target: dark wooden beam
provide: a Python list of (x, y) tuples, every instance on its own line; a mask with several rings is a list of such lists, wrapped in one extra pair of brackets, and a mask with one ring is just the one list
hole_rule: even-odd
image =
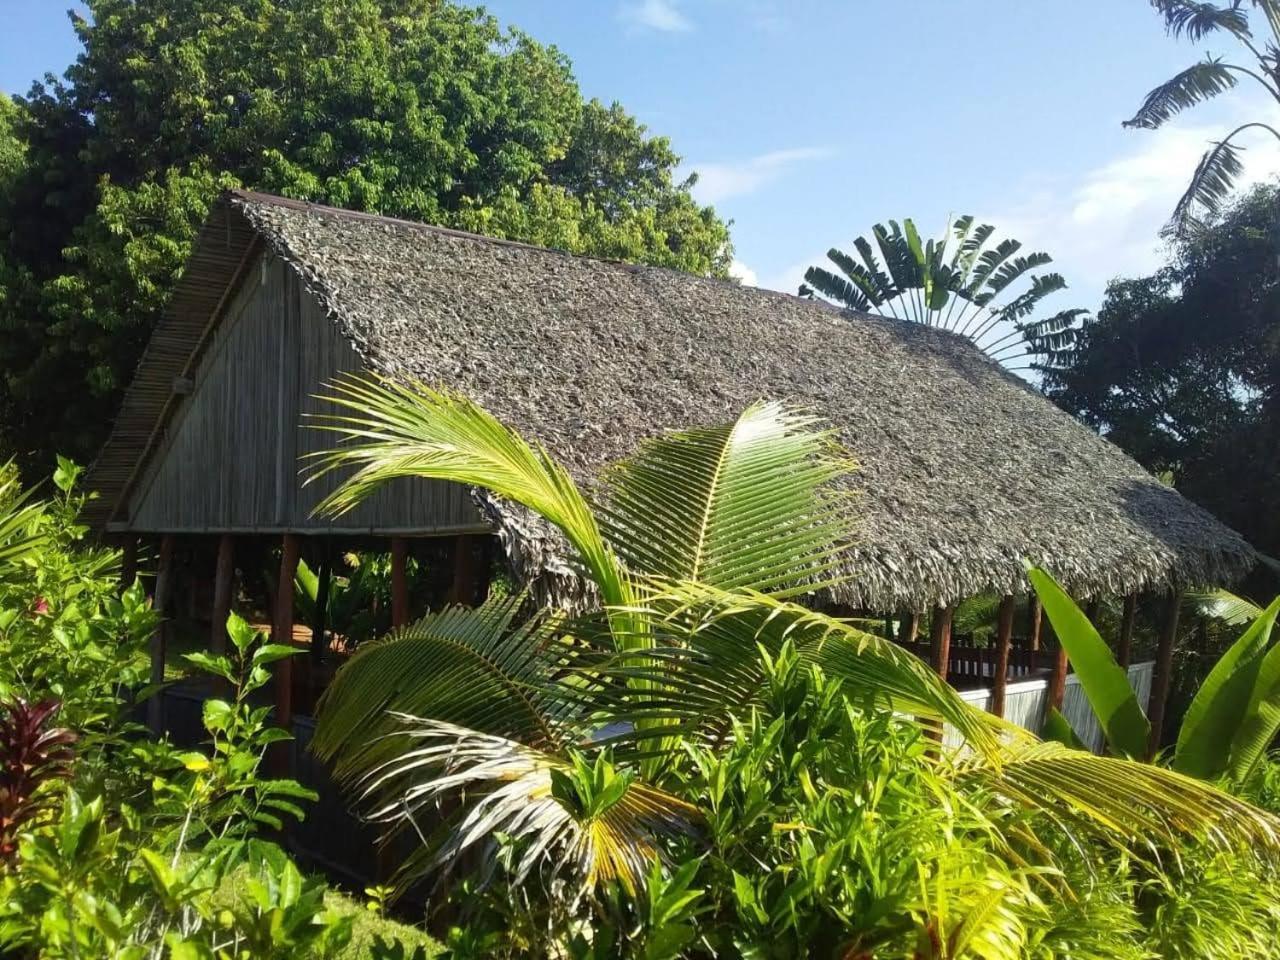
[(1013, 624), (1016, 602), (1012, 594), (1003, 597), (999, 606), (997, 620), (996, 653), (991, 692), (990, 712), (999, 718), (1004, 716)]
[[(282, 537), (280, 566), (275, 595), (275, 613), (273, 621), (272, 642), (278, 644), (291, 645), (294, 619), (295, 581), (299, 555), (298, 536), (286, 532)], [(293, 710), (292, 689), (292, 658), (287, 657), (275, 662), (275, 687), (276, 725), (290, 732)]]
[(905, 646), (915, 642), (918, 634), (920, 617), (918, 612), (912, 611), (904, 611), (900, 618), (898, 636), (898, 643)]
[(1172, 678), (1172, 660), (1178, 628), (1181, 592), (1173, 589), (1166, 597), (1159, 639), (1148, 714), (1151, 726), (1148, 750), (1149, 756), (1154, 756), (1162, 744), (1164, 719)]
[(1039, 651), (1041, 646), (1042, 622), (1042, 605), (1037, 595), (1033, 592), (1030, 596), (1028, 607), (1028, 646), (1031, 651)]
[(409, 622), (409, 596), (407, 574), (408, 540), (403, 537), (392, 537), (391, 542), (391, 585), (392, 595), (391, 602), (392, 628), (402, 627)]
[(937, 673), (945, 680), (949, 671), (952, 625), (954, 610), (954, 605), (935, 607), (931, 621), (931, 662)]
[(216, 654), (224, 654), (227, 648), (227, 620), (231, 611), (234, 580), (234, 537), (230, 534), (224, 534), (219, 537), (216, 561), (212, 609), (211, 614), (211, 651)]
[(475, 544), (473, 535), (462, 534), (454, 538), (454, 572), (453, 581), (447, 596), (447, 603), (471, 606), (475, 600), (478, 582)]
[(168, 618), (174, 571), (174, 536), (166, 533), (160, 541), (156, 577), (153, 596), (153, 608), (161, 618), (150, 640), (150, 682), (154, 690), (148, 702), (148, 725), (153, 733), (158, 736), (163, 732), (164, 719), (163, 710), (163, 695), (158, 686), (164, 679), (167, 639), (169, 628)]
[(1132, 641), (1136, 621), (1137, 603), (1137, 594), (1130, 594), (1125, 598), (1118, 644), (1118, 661), (1121, 667), (1127, 670), (1131, 662), (1132, 652)]

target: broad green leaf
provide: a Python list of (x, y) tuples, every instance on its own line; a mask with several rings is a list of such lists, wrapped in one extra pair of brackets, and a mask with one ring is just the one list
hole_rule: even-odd
[(1042, 733), (1042, 740), (1057, 742), (1074, 749), (1087, 750), (1087, 746), (1080, 739), (1065, 716), (1056, 707), (1050, 707), (1044, 722)]
[(265, 644), (255, 650), (252, 657), (252, 662), (256, 665), (263, 665), (291, 657), (304, 652), (299, 648), (281, 644)]
[(1280, 645), (1272, 647), (1263, 658), (1258, 670), (1246, 710), (1230, 746), (1229, 771), (1233, 782), (1241, 783), (1247, 780), (1259, 760), (1271, 745), (1280, 729)]
[(1045, 571), (1032, 567), (1027, 573), (1061, 643), (1066, 650), (1072, 667), (1112, 749), (1121, 755), (1137, 758), (1145, 756), (1151, 727), (1139, 704), (1125, 672), (1117, 663), (1110, 649), (1081, 610)]
[(227, 625), (228, 633), (236, 649), (242, 654), (251, 646), (257, 635), (256, 631), (241, 617), (233, 612), (228, 616)]
[(1231, 746), (1250, 710), (1255, 709), (1254, 693), (1280, 604), (1278, 596), (1216, 663), (1202, 684), (1187, 710), (1179, 735), (1173, 761), (1174, 768), (1189, 775), (1209, 779), (1221, 774), (1228, 766)]

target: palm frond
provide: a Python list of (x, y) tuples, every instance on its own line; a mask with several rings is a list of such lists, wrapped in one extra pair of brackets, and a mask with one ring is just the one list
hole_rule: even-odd
[(329, 395), (321, 397), (346, 412), (318, 417), (317, 428), (335, 433), (344, 441), (335, 449), (318, 454), (307, 482), (348, 466), (357, 468), (317, 508), (318, 514), (334, 516), (349, 511), (390, 480), (407, 477), (445, 480), (483, 488), (531, 509), (563, 532), (607, 604), (626, 605), (632, 594), (618, 561), (605, 542), (591, 508), (567, 471), (540, 445), (531, 445), (470, 399), (418, 383), (399, 383), (386, 378), (367, 375), (342, 377), (330, 385)]
[(816, 667), (840, 684), (851, 702), (872, 709), (890, 709), (915, 716), (928, 726), (947, 724), (955, 728), (973, 750), (993, 758), (999, 754), (998, 734), (1006, 725), (963, 701), (927, 663), (890, 641), (800, 605), (751, 591), (725, 591), (692, 582), (664, 584), (648, 601), (646, 616), (655, 621), (654, 633), (670, 641), (609, 671), (618, 678), (617, 687), (629, 684), (625, 719), (636, 724), (634, 739), (653, 740), (653, 730), (712, 741), (723, 734), (729, 714), (760, 703), (765, 693), (765, 656), (776, 657), (789, 642), (803, 663)]
[(1233, 88), (1237, 81), (1231, 70), (1218, 59), (1209, 57), (1182, 71), (1148, 93), (1140, 107), (1131, 119), (1124, 121), (1124, 127), (1135, 128), (1156, 129), (1181, 112)]
[(1226, 624), (1236, 626), (1251, 622), (1261, 615), (1263, 609), (1251, 601), (1224, 589), (1218, 589), (1207, 591), (1186, 591), (1183, 596), (1184, 602), (1191, 604), (1199, 615), (1219, 620)]
[(1231, 144), (1231, 136), (1212, 146), (1202, 157), (1186, 190), (1177, 203), (1165, 231), (1176, 236), (1185, 236), (1203, 229), (1205, 217), (1213, 215), (1232, 191), (1236, 180), (1243, 168), (1239, 155), (1239, 149)]
[(831, 488), (831, 482), (851, 471), (851, 463), (834, 448), (831, 431), (815, 429), (816, 420), (775, 402), (751, 406), (732, 424), (691, 430), (647, 441), (635, 457), (613, 466), (605, 475), (605, 503), (601, 511), (606, 539), (632, 572), (670, 580), (695, 581), (727, 589), (750, 588), (782, 597), (815, 591), (830, 578), (852, 533), (847, 498)]
[(1237, 3), (1220, 6), (1214, 3), (1195, 0), (1152, 0), (1152, 4), (1164, 19), (1167, 31), (1171, 36), (1179, 38), (1184, 37), (1192, 42), (1198, 42), (1212, 32), (1225, 31), (1239, 37), (1246, 37), (1250, 35), (1247, 16)]
[[(400, 887), (456, 864), (465, 852), (479, 845), (490, 862), (483, 872), (491, 873), (499, 852), (495, 837), (502, 836), (513, 854), (511, 883), (516, 888), (534, 876), (546, 883), (567, 882), (571, 900), (615, 882), (633, 896), (644, 887), (644, 877), (658, 855), (658, 839), (691, 833), (699, 820), (697, 809), (680, 798), (633, 780), (607, 808), (592, 816), (579, 816), (553, 794), (553, 774), (570, 770), (570, 759), (516, 741), (440, 721), (399, 714), (395, 718), (404, 728), (395, 738), (410, 743), (391, 760), (371, 770), (361, 783), (364, 801), (374, 803), (368, 818), (393, 832), (412, 828), (425, 843), (404, 862), (395, 880)], [(427, 831), (442, 813), (442, 805), (452, 797), (466, 797), (446, 830)]]
[(41, 527), (40, 521), (45, 512), (45, 503), (34, 500), (35, 488), (24, 490), (16, 471), (12, 469), (12, 460), (0, 467), (0, 513), (0, 564), (14, 564), (31, 555), (47, 538)]
[(859, 286), (844, 277), (839, 276), (826, 269), (814, 266), (807, 269), (804, 276), (805, 284), (801, 291), (801, 296), (810, 295), (815, 292), (850, 310), (866, 310), (872, 305), (867, 293)]
[(550, 682), (566, 655), (558, 638), (564, 621), (561, 615), (539, 611), (521, 623), (515, 623), (523, 600), (518, 596), (488, 601), (478, 608), (450, 607), (361, 646), (336, 675), (318, 704), (318, 722), (311, 748), (323, 759), (335, 762), (335, 774), (346, 782), (383, 762), (400, 747), (388, 734), (400, 728), (392, 714), (411, 714), (466, 727), (486, 734), (517, 739), (541, 748), (554, 747), (573, 739), (564, 726), (580, 712), (582, 699), (590, 694), (589, 684), (575, 689)]
[(1005, 747), (998, 768), (979, 757), (961, 757), (956, 764), (956, 776), (961, 782), (980, 785), (1011, 802), (1028, 809), (1038, 809), (1067, 826), (1088, 831), (1109, 842), (1175, 844), (1192, 836), (1223, 847), (1238, 844), (1280, 851), (1280, 820), (1204, 782), (1159, 766), (1082, 752), (1052, 742), (1012, 742)]

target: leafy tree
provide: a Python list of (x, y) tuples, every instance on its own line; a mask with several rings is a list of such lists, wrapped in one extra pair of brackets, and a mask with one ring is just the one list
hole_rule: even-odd
[(692, 180), (676, 181), (677, 154), (619, 106), (583, 101), (565, 56), (517, 31), (504, 31), (485, 13), (443, 0), (143, 0), (90, 0), (87, 17), (72, 16), (84, 50), (61, 82), (49, 77), (19, 101), (0, 107), (0, 226), (9, 238), (0, 272), (0, 414), (5, 440), (26, 457), (48, 457), (53, 449), (89, 456), (95, 452), (157, 315), (181, 270), (196, 228), (220, 189), (237, 185), (320, 202), (441, 224), (588, 253), (724, 276), (730, 257), (726, 224), (690, 196)]
[[(874, 245), (864, 236), (854, 240), (857, 258), (833, 247), (827, 254), (836, 271), (815, 265), (807, 269), (800, 296), (819, 296), (852, 310), (867, 311), (932, 326), (965, 336), (994, 360), (1016, 369), (1060, 365), (1069, 357), (1077, 323), (1086, 311), (1075, 307), (1038, 319), (1033, 318), (1042, 299), (1067, 287), (1065, 279), (1056, 272), (1037, 274), (1031, 272), (1053, 262), (1046, 252), (1019, 253), (1022, 243), (1009, 237), (988, 247), (996, 228), (989, 224), (975, 225), (974, 217), (966, 215), (951, 223), (940, 239), (923, 241), (911, 219), (872, 227)], [(1016, 286), (1025, 278), (1028, 282), (1022, 290)]]
[[(1198, 0), (1152, 0), (1170, 35), (1198, 42), (1220, 33), (1232, 37), (1247, 56), (1244, 64), (1209, 55), (1150, 91), (1136, 114), (1123, 125), (1133, 128), (1157, 129), (1183, 111), (1234, 88), (1241, 82), (1261, 85), (1276, 104), (1280, 105), (1280, 3), (1275, 0), (1249, 0), (1249, 4), (1260, 16), (1264, 29), (1261, 37), (1255, 36), (1244, 0), (1233, 0), (1220, 4)], [(1247, 132), (1263, 131), (1280, 141), (1280, 130), (1270, 123), (1255, 119), (1237, 126), (1203, 155), (1186, 190), (1176, 205), (1167, 230), (1181, 238), (1204, 227), (1204, 217), (1214, 215), (1229, 195), (1242, 169), (1239, 142)]]
[(1247, 194), (1200, 233), (1174, 243), (1169, 264), (1150, 276), (1112, 282), (1097, 317), (1081, 329), (1070, 363), (1045, 375), (1045, 390), (1060, 405), (1106, 435), (1157, 475), (1167, 475), (1179, 490), (1240, 531), (1265, 553), (1280, 553), (1280, 498), (1274, 481), (1280, 462), (1280, 266), (1275, 255), (1280, 231), (1280, 189), (1264, 185)]

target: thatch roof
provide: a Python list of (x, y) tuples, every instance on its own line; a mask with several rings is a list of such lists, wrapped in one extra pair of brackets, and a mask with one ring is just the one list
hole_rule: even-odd
[[(861, 607), (889, 610), (953, 601), (984, 591), (1024, 591), (1023, 557), (1045, 566), (1079, 597), (1155, 587), (1228, 583), (1248, 571), (1256, 555), (1240, 536), (1146, 473), (1140, 466), (957, 336), (919, 325), (843, 312), (818, 302), (666, 270), (592, 259), (410, 223), (245, 193), (228, 194), (202, 237), (186, 277), (206, 285), (211, 254), (227, 275), (254, 234), (297, 270), (371, 368), (461, 390), (527, 435), (541, 440), (585, 481), (647, 436), (693, 425), (723, 422), (757, 399), (785, 399), (828, 419), (861, 466), (852, 482), (861, 496), (858, 539), (847, 555), (853, 587), (839, 599)], [(130, 393), (119, 421), (129, 429), (103, 451), (109, 479), (147, 451), (135, 440), (159, 401)], [(208, 322), (174, 309), (157, 333)], [(151, 350), (138, 375), (159, 379), (157, 359)], [(192, 290), (180, 289), (174, 304), (190, 303)], [(535, 544), (524, 560), (541, 558)]]

